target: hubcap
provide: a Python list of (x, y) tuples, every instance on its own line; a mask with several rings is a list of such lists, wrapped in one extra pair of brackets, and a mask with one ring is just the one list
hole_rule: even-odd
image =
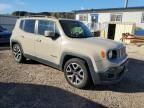
[(83, 80), (84, 78), (84, 72), (82, 68), (79, 64), (75, 63), (71, 63), (67, 66), (66, 71), (66, 73), (68, 80), (72, 83), (76, 85), (80, 84)]
[(18, 62), (21, 56), (21, 52), (20, 47), (16, 45), (15, 47), (14, 45), (13, 51), (14, 57)]

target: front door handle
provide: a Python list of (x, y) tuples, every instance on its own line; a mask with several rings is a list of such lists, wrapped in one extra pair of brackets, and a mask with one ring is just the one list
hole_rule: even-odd
[(21, 38), (24, 38), (23, 34), (22, 36), (21, 34)]
[(38, 42), (41, 42), (41, 40), (39, 39), (35, 40)]

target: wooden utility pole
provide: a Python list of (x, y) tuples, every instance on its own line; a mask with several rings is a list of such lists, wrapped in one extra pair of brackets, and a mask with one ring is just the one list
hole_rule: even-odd
[(128, 0), (125, 0), (125, 6), (123, 7), (127, 8), (128, 6)]

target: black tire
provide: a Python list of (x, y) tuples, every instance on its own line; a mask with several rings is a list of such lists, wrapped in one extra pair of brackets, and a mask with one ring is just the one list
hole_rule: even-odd
[(19, 44), (14, 44), (12, 48), (12, 50), (13, 56), (16, 62), (20, 63), (24, 63), (26, 59), (23, 55), (23, 52)]
[(66, 79), (69, 84), (77, 88), (81, 89), (88, 88), (86, 87), (90, 86), (90, 76), (88, 72), (88, 69), (87, 69), (85, 61), (82, 60), (77, 58), (73, 58), (69, 60), (68, 60), (65, 65), (64, 68), (64, 74)]

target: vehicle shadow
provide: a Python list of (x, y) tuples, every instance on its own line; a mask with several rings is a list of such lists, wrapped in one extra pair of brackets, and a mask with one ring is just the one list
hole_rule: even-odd
[(98, 103), (96, 103), (83, 97), (77, 95), (64, 90), (56, 87), (41, 85), (27, 84), (9, 83), (0, 83), (0, 107), (3, 108), (106, 108), (106, 107)]
[(90, 87), (90, 90), (101, 90), (105, 91), (106, 90), (118, 92), (130, 93), (143, 92), (144, 92), (144, 61), (131, 58), (130, 57), (128, 67), (129, 71), (127, 72), (125, 76), (118, 84), (106, 86), (94, 86)]

